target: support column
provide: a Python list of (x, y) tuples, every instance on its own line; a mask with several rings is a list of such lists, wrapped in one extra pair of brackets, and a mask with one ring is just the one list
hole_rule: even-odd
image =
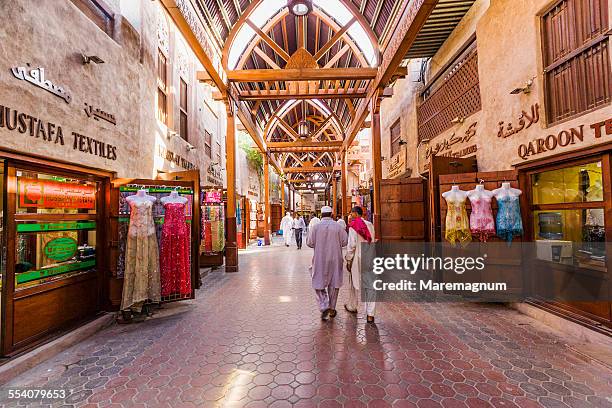
[(281, 218), (285, 216), (285, 198), (284, 181), (281, 180), (280, 183), (281, 201)]
[(269, 162), (269, 158), (267, 152), (264, 153), (264, 192), (265, 196), (264, 225), (264, 245), (270, 245), (271, 239), (271, 214), (270, 191), (270, 185)]
[(227, 122), (226, 143), (226, 163), (227, 185), (227, 208), (226, 212), (227, 230), (227, 239), (225, 247), (225, 268), (226, 272), (238, 272), (237, 226), (236, 219), (236, 137), (235, 114), (232, 100), (226, 101)]
[(347, 199), (347, 181), (348, 173), (346, 159), (346, 152), (342, 152), (341, 155), (342, 155), (341, 166), (342, 167), (341, 174), (341, 186), (342, 198), (341, 205), (342, 217), (346, 219), (348, 213), (347, 204), (346, 205)]
[(292, 204), (291, 209), (292, 213), (295, 213), (296, 208), (295, 195), (295, 190), (294, 188), (291, 192), (292, 199), (291, 202)]
[(332, 176), (332, 206), (334, 215), (337, 216), (339, 215), (337, 211), (337, 181), (334, 173)]
[(380, 104), (380, 100), (377, 94), (371, 101), (372, 135), (371, 141), (372, 151), (373, 181), (373, 216), (376, 238), (381, 238), (381, 207), (380, 186), (382, 179), (381, 144)]

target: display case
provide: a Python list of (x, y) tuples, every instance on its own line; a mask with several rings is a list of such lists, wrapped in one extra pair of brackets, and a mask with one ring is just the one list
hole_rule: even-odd
[(200, 256), (200, 266), (223, 266), (223, 255), (225, 247), (225, 224), (226, 220), (225, 213), (225, 201), (223, 189), (202, 189), (201, 194), (201, 219)]

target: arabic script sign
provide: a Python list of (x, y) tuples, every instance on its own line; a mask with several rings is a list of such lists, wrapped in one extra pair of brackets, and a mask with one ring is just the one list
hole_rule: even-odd
[(66, 103), (70, 103), (71, 99), (71, 95), (65, 91), (62, 87), (54, 84), (49, 79), (45, 80), (45, 71), (42, 67), (31, 69), (24, 67), (14, 67), (10, 69), (12, 73), (17, 79), (24, 80), (53, 94), (65, 100)]
[(94, 186), (59, 182), (47, 180), (19, 178), (18, 183), (18, 192), (19, 206), (23, 208), (62, 208), (85, 209), (95, 209), (96, 190)]
[(393, 157), (388, 165), (388, 171), (387, 178), (393, 178), (398, 176), (404, 173), (406, 169), (406, 149), (401, 148), (399, 153)]
[(84, 110), (87, 116), (96, 120), (100, 120), (101, 119), (106, 121), (114, 125), (117, 124), (115, 116), (102, 110), (98, 108), (95, 108), (91, 105), (85, 103), (86, 108)]
[(539, 104), (537, 103), (531, 106), (531, 112), (529, 113), (524, 110), (522, 111), (521, 115), (517, 118), (518, 122), (516, 127), (510, 122), (506, 125), (504, 121), (500, 121), (498, 125), (499, 129), (497, 135), (500, 138), (506, 138), (518, 133), (525, 129), (530, 128), (533, 124), (538, 123), (540, 117), (539, 110)]
[(426, 151), (426, 159), (428, 159), (432, 156), (436, 156), (440, 155), (445, 152), (451, 150), (454, 145), (461, 143), (466, 143), (470, 141), (476, 134), (477, 121), (470, 125), (463, 136), (458, 136), (454, 133), (449, 137), (428, 147)]
[(54, 261), (61, 262), (68, 260), (73, 258), (77, 251), (78, 246), (76, 241), (72, 238), (68, 237), (61, 237), (53, 239), (46, 244), (43, 251), (46, 257)]

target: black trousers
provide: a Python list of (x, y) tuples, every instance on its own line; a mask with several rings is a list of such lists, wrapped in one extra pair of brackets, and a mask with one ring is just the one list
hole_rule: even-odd
[(302, 245), (302, 229), (295, 229), (294, 231), (296, 242), (298, 249), (301, 249)]

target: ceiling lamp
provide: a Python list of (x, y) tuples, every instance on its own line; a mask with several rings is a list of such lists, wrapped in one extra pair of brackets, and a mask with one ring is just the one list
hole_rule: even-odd
[(304, 16), (308, 14), (312, 11), (312, 0), (288, 0), (288, 5), (290, 12), (294, 15), (299, 17)]
[(298, 134), (300, 138), (300, 139), (305, 140), (309, 138), (310, 132), (308, 122), (307, 120), (303, 120), (299, 122), (298, 129)]

